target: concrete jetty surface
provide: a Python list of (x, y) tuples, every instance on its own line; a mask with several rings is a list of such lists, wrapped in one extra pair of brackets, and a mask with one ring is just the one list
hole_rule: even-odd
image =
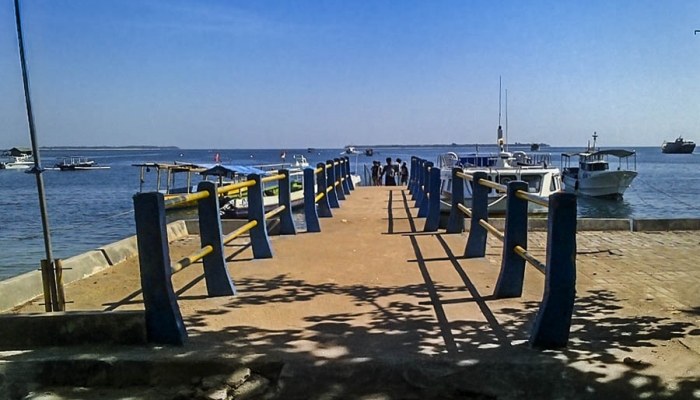
[[(417, 399), (421, 398), (508, 399), (700, 398), (700, 231), (667, 232), (580, 232), (577, 237), (577, 296), (569, 347), (558, 351), (540, 351), (528, 348), (527, 341), (543, 292), (544, 276), (528, 266), (523, 298), (498, 300), (491, 298), (500, 265), (501, 243), (490, 237), (485, 259), (463, 259), (467, 234), (422, 233), (423, 223), (405, 188), (359, 187), (334, 211), (334, 217), (320, 220), (323, 232), (271, 237), (274, 258), (254, 261), (246, 237), (226, 246), (229, 271), (239, 293), (233, 297), (207, 298), (201, 264), (194, 264), (172, 277), (189, 336), (186, 346), (77, 346), (1, 352), (0, 360), (4, 389), (20, 398), (196, 398), (207, 394), (201, 377), (234, 371), (244, 365), (264, 377), (264, 390), (286, 399)], [(137, 260), (133, 258), (65, 288), (70, 311), (114, 311), (143, 310)], [(190, 235), (170, 244), (173, 262), (199, 248), (199, 237)], [(530, 232), (529, 251), (544, 261), (546, 232)], [(12, 381), (24, 369), (43, 379), (41, 385)], [(16, 313), (42, 312), (39, 300), (12, 311)]]

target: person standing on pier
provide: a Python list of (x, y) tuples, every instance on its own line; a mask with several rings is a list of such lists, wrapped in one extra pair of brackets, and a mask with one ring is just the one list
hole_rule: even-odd
[(381, 186), (381, 176), (380, 172), (381, 168), (381, 165), (379, 161), (373, 161), (373, 164), (371, 169), (372, 177), (372, 181), (374, 186)]
[(403, 185), (408, 185), (409, 172), (406, 161), (401, 164), (400, 171), (400, 184)]
[(386, 164), (383, 168), (382, 172), (382, 176), (385, 176), (385, 186), (396, 186), (396, 167), (392, 163), (391, 157), (386, 157)]

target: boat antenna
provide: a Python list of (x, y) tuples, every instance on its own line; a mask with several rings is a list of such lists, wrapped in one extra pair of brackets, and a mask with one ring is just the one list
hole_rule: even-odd
[(506, 88), (505, 93), (505, 148), (507, 152), (508, 150), (508, 91)]
[(502, 145), (503, 133), (501, 123), (501, 102), (502, 104), (501, 97), (502, 87), (501, 80), (501, 76), (499, 76), (499, 115), (498, 122), (497, 139), (497, 143), (499, 147), (500, 151), (502, 151)]
[(42, 260), (42, 278), (45, 290), (44, 296), (45, 308), (46, 312), (55, 311), (64, 311), (65, 307), (64, 302), (59, 300), (59, 295), (62, 299), (62, 288), (57, 287), (57, 272), (55, 263), (53, 258), (48, 216), (42, 173), (44, 170), (41, 165), (40, 155), (36, 135), (32, 109), (24, 49), (20, 15), (19, 0), (14, 0), (14, 7), (21, 68), (28, 124), (34, 161), (34, 166), (27, 171), (27, 173), (34, 174), (36, 178), (39, 199), (46, 256), (46, 260)]

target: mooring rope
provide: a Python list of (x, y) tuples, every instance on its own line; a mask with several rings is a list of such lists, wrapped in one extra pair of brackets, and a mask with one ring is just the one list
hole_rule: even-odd
[[(645, 181), (640, 179), (637, 176), (637, 181), (641, 182), (648, 186), (657, 192), (666, 196), (681, 204), (682, 204), (692, 209), (700, 211), (700, 208), (694, 205), (685, 202), (677, 198), (670, 195), (666, 192), (662, 190), (657, 188), (649, 183)], [(645, 204), (647, 204), (646, 201)], [(641, 195), (640, 198), (641, 200)]]

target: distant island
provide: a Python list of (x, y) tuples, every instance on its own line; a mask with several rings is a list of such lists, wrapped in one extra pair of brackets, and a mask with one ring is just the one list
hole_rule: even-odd
[(131, 146), (44, 146), (40, 148), (43, 150), (61, 151), (72, 150), (89, 150), (93, 151), (116, 150), (179, 150), (180, 148), (176, 146), (143, 146), (133, 145)]

